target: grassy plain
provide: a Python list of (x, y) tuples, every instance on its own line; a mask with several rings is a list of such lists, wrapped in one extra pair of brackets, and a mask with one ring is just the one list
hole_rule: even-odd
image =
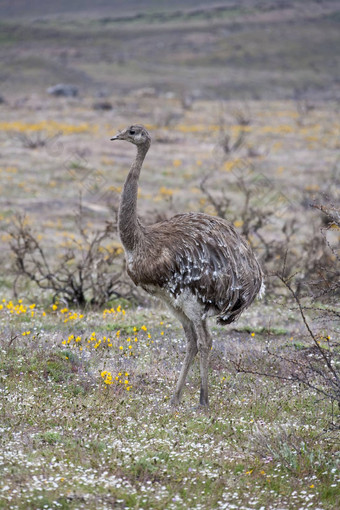
[[(204, 13), (178, 13), (160, 21), (155, 14), (126, 20), (89, 18), (6, 21), (1, 40), (4, 103), (0, 104), (1, 247), (0, 316), (0, 508), (7, 509), (241, 509), (332, 509), (340, 506), (337, 409), (314, 391), (296, 383), (237, 371), (240, 359), (262, 372), (288, 373), (286, 358), (301, 360), (311, 354), (311, 342), (295, 306), (280, 285), (268, 285), (271, 290), (230, 328), (212, 325), (214, 343), (211, 355), (210, 383), (211, 403), (208, 411), (198, 410), (199, 371), (196, 363), (187, 383), (182, 405), (173, 410), (169, 405), (186, 346), (180, 326), (158, 302), (144, 297), (138, 305), (125, 299), (114, 300), (101, 310), (79, 309), (61, 300), (55, 305), (50, 294), (21, 279), (13, 297), (13, 257), (9, 244), (14, 214), (23, 212), (52, 263), (79, 240), (74, 221), (80, 192), (82, 196), (84, 223), (89, 234), (112, 218), (111, 207), (117, 207), (119, 194), (134, 153), (133, 146), (108, 140), (117, 130), (133, 123), (144, 123), (154, 139), (140, 178), (139, 210), (146, 223), (191, 209), (216, 215), (216, 209), (202, 189), (202, 181), (216, 200), (231, 200), (226, 213), (241, 231), (247, 200), (240, 176), (256, 185), (250, 197), (251, 209), (273, 211), (257, 232), (267, 241), (278, 269), (284, 264), (275, 248), (286, 240), (301, 279), (310, 259), (321, 260), (320, 244), (309, 246), (322, 225), (322, 215), (309, 204), (337, 201), (339, 197), (339, 107), (335, 91), (337, 59), (334, 2), (328, 2), (323, 11), (307, 12), (302, 2), (294, 2), (295, 11), (249, 10)], [(319, 322), (316, 314), (309, 310), (307, 317), (320, 342), (339, 339), (339, 327), (335, 321)], [(53, 98), (43, 91), (55, 78), (80, 85), (79, 98)], [(262, 261), (267, 255), (258, 235), (249, 236)], [(242, 132), (245, 139), (237, 150), (228, 153), (221, 147), (236, 142)], [(337, 247), (338, 231), (329, 232), (329, 243)], [(111, 110), (97, 109), (103, 100), (113, 105)], [(308, 100), (298, 96), (310, 84)], [(290, 46), (279, 43), (282, 36), (290, 39)], [(112, 235), (112, 243), (117, 246), (118, 236)], [(264, 268), (270, 273), (272, 259)], [(269, 357), (268, 348), (279, 356)], [(268, 283), (276, 278), (267, 273)], [(275, 35), (268, 45), (268, 33)]]
[[(187, 384), (183, 403), (178, 409), (170, 409), (169, 402), (185, 349), (182, 331), (167, 312), (155, 305), (152, 309), (125, 309), (116, 305), (114, 312), (69, 311), (64, 305), (44, 307), (20, 303), (12, 306), (7, 300), (1, 311), (1, 401), (1, 508), (94, 508), (224, 508), (246, 509), (251, 508), (336, 508), (339, 500), (337, 468), (337, 430), (332, 428), (332, 408), (328, 402), (297, 384), (237, 372), (232, 361), (241, 358), (252, 359), (263, 369), (274, 363), (279, 372), (286, 369), (284, 362), (268, 360), (266, 348), (269, 342), (282, 355), (307, 350), (307, 344), (296, 317), (291, 312), (288, 320), (276, 305), (257, 305), (230, 331), (213, 326), (214, 345), (211, 357), (210, 385), (211, 403), (209, 411), (197, 410), (199, 371), (196, 364)], [(276, 328), (268, 326), (269, 316)]]

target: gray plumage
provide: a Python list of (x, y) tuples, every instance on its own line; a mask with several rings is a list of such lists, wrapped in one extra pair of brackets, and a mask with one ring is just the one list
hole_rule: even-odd
[(195, 355), (200, 351), (201, 385), (200, 405), (208, 405), (208, 362), (212, 341), (207, 325), (207, 317), (216, 316), (219, 323), (228, 324), (234, 321), (253, 301), (258, 293), (264, 288), (262, 272), (258, 262), (249, 245), (231, 224), (220, 218), (200, 213), (188, 213), (175, 215), (171, 219), (148, 226), (142, 225), (137, 216), (137, 197), (139, 174), (145, 157), (151, 142), (150, 135), (144, 127), (136, 125), (129, 127), (111, 139), (129, 141), (137, 146), (137, 154), (124, 185), (119, 212), (119, 232), (126, 256), (128, 273), (135, 284), (164, 300), (182, 324), (187, 338), (187, 351), (172, 403), (179, 403), (186, 377)]

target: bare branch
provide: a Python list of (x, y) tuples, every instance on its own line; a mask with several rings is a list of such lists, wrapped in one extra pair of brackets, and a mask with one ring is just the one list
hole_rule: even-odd
[(55, 298), (60, 297), (71, 303), (82, 307), (88, 304), (100, 307), (115, 297), (136, 298), (136, 294), (133, 290), (133, 285), (125, 274), (122, 250), (119, 244), (113, 237), (116, 227), (112, 222), (106, 223), (102, 229), (92, 232), (87, 231), (84, 224), (84, 212), (80, 195), (78, 208), (75, 219), (76, 227), (76, 237), (72, 241), (72, 246), (62, 250), (59, 257), (49, 257), (46, 250), (28, 225), (24, 217), (18, 216), (10, 228), (10, 247), (15, 258), (14, 265), (15, 278), (13, 287), (16, 295), (19, 279), (24, 278), (33, 282), (44, 291), (52, 291)]

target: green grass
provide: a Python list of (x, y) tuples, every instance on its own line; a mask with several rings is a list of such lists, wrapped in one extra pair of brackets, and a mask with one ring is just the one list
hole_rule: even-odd
[[(285, 508), (308, 508), (309, 503), (327, 509), (335, 508), (339, 503), (336, 465), (338, 460), (334, 434), (330, 429), (331, 411), (328, 401), (319, 401), (315, 395), (291, 385), (284, 385), (278, 380), (236, 373), (222, 356), (218, 355), (219, 365), (210, 370), (211, 405), (208, 411), (197, 410), (199, 370), (196, 364), (190, 376), (181, 406), (173, 410), (169, 404), (182, 355), (176, 347), (177, 326), (165, 329), (165, 335), (160, 337), (159, 317), (144, 310), (144, 319), (155, 343), (142, 343), (132, 359), (121, 358), (119, 353), (106, 356), (107, 369), (114, 374), (127, 370), (133, 388), (127, 392), (122, 384), (105, 385), (100, 373), (104, 354), (93, 350), (84, 357), (79, 349), (62, 346), (59, 340), (52, 340), (47, 325), (54, 323), (57, 329), (64, 328), (52, 314), (38, 320), (47, 324), (38, 336), (19, 338), (10, 344), (5, 334), (1, 338), (0, 378), (3, 399), (0, 417), (2, 434), (3, 476), (0, 482), (1, 491), (0, 508), (42, 508), (46, 505), (52, 508), (76, 509), (81, 508), (95, 509), (103, 507), (110, 501), (125, 508), (176, 509), (191, 508), (219, 508), (234, 504), (238, 508)], [(125, 315), (124, 324), (112, 321), (110, 330), (119, 328), (127, 333), (137, 324), (132, 310)], [(100, 313), (88, 312), (84, 319), (97, 329), (103, 325)], [(12, 328), (20, 327), (19, 317), (12, 316)], [(30, 327), (37, 327), (38, 319), (34, 319)], [(255, 337), (250, 344), (255, 347), (258, 341)], [(249, 342), (245, 341), (245, 348), (249, 353)]]
[(273, 326), (268, 327), (258, 326), (259, 327), (249, 326), (244, 326), (236, 329), (238, 330), (236, 331), (242, 331), (250, 333), (253, 333), (261, 335), (265, 334), (268, 335), (286, 335), (288, 332), (286, 328), (278, 327), (271, 327)]

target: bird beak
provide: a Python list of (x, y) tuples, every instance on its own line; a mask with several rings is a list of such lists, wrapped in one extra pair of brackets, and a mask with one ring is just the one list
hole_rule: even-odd
[(120, 138), (122, 133), (123, 132), (118, 132), (116, 135), (109, 139), (112, 141), (121, 139)]

